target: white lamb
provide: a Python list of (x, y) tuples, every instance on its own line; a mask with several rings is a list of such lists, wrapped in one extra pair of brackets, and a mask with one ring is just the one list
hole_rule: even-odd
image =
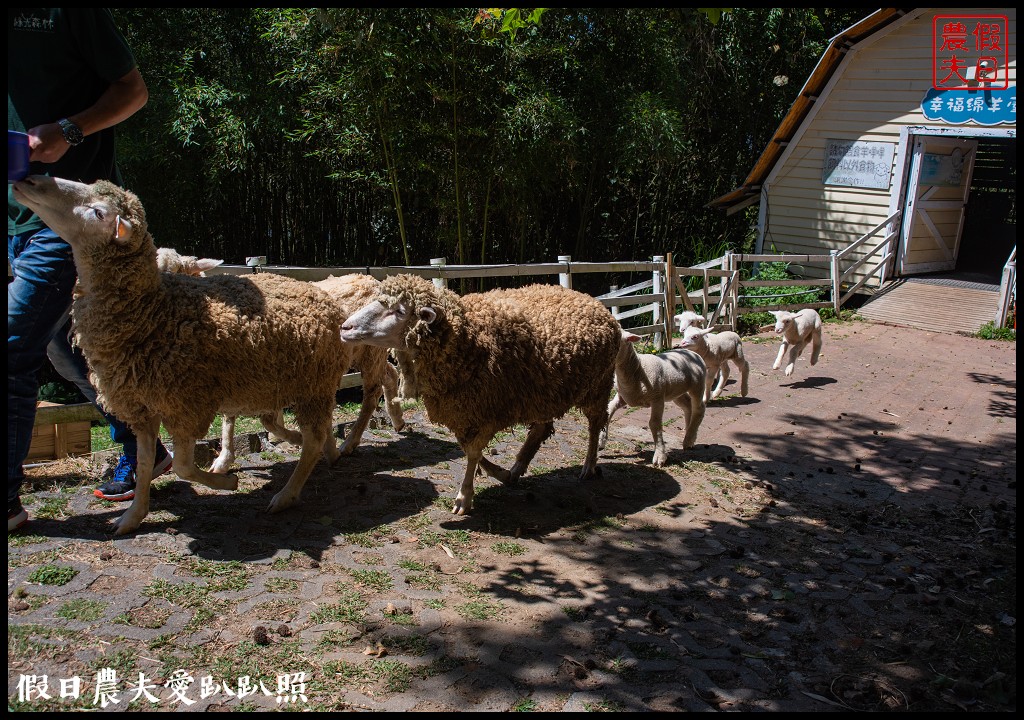
[(627, 406), (651, 408), (649, 424), (655, 446), (652, 464), (660, 468), (667, 462), (668, 454), (663, 431), (663, 415), (666, 402), (673, 402), (682, 409), (685, 421), (684, 449), (689, 449), (695, 444), (697, 433), (705, 414), (705, 402), (704, 397), (707, 368), (700, 356), (688, 350), (676, 349), (654, 354), (638, 354), (633, 345), (641, 336), (622, 329), (622, 341), (615, 363), (615, 395), (608, 405), (608, 421), (601, 431), (599, 439), (599, 450), (605, 447), (610, 424), (616, 412)]
[[(735, 364), (741, 375), (741, 396), (746, 397), (748, 392), (749, 363), (744, 356), (741, 339), (737, 333), (730, 331), (714, 333), (707, 329), (688, 327), (685, 332), (679, 347), (691, 350), (701, 356), (707, 367), (706, 389), (704, 394), (705, 402), (717, 399), (722, 392), (730, 375), (729, 362)], [(712, 390), (716, 376), (719, 384)]]
[(783, 358), (788, 357), (784, 373), (787, 377), (793, 374), (796, 360), (801, 354), (809, 342), (813, 346), (809, 364), (815, 365), (819, 358), (823, 338), (821, 317), (814, 308), (805, 308), (795, 313), (784, 311), (771, 311), (776, 318), (775, 333), (783, 335), (783, 341), (772, 369), (777, 370), (782, 364)]
[[(620, 327), (608, 309), (591, 296), (556, 285), (540, 285), (459, 295), (412, 274), (400, 274), (383, 279), (378, 297), (348, 318), (343, 325), (342, 339), (395, 349), (402, 372), (403, 393), (421, 396), (430, 421), (448, 427), (467, 456), (466, 470), (452, 512), (461, 515), (473, 510), (474, 480), (478, 467), (504, 483), (521, 478), (542, 442), (554, 432), (554, 421), (576, 406), (589, 420), (589, 444), (580, 479), (597, 475), (597, 437), (607, 421), (607, 404), (613, 385), (615, 360), (620, 344)], [(494, 434), (517, 424), (529, 425), (528, 435), (510, 471), (500, 467), (483, 455)]]
[(272, 419), (280, 407), (292, 406), (302, 438), (301, 456), (285, 487), (273, 497), (268, 510), (275, 513), (295, 503), (321, 453), (333, 464), (341, 455), (330, 432), (336, 391), (349, 365), (340, 335), (344, 315), (329, 295), (309, 283), (270, 273), (202, 278), (158, 271), (155, 249), (141, 201), (132, 193), (104, 180), (89, 184), (35, 175), (12, 185), (15, 198), (71, 244), (80, 287), (72, 312), (75, 336), (86, 357), (100, 404), (129, 424), (138, 438), (137, 490), (130, 508), (115, 522), (118, 535), (136, 530), (148, 513), (157, 434), (162, 423), (171, 436), (174, 449), (173, 470), (180, 478), (224, 490), (237, 489), (238, 477), (202, 471), (194, 463), (194, 441), (205, 436), (217, 413), (256, 415)]
[(702, 328), (706, 326), (706, 319), (701, 315), (692, 311), (685, 311), (674, 316), (674, 321), (679, 332), (684, 332), (689, 327), (694, 326)]

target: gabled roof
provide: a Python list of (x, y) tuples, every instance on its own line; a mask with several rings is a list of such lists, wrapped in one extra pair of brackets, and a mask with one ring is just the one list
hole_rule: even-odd
[(866, 38), (882, 29), (909, 12), (912, 8), (881, 8), (833, 38), (796, 99), (742, 185), (738, 188), (709, 202), (706, 207), (722, 209), (727, 211), (751, 204), (758, 196), (763, 183), (827, 85), (849, 49)]

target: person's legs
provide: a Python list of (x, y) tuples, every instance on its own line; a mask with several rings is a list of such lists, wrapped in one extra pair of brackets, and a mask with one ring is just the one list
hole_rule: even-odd
[(8, 259), (14, 275), (8, 286), (8, 504), (10, 521), (12, 511), (21, 511), (19, 493), (24, 477), (22, 466), (31, 444), (38, 390), (38, 373), (46, 355), (46, 349), (70, 305), (76, 274), (70, 246), (48, 228), (38, 232), (12, 236), (8, 240)]

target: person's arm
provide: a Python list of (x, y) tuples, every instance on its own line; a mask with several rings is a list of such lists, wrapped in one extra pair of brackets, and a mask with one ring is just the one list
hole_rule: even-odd
[[(108, 88), (92, 106), (67, 118), (80, 127), (85, 137), (123, 122), (143, 107), (148, 100), (148, 89), (137, 66), (112, 84)], [(31, 151), (30, 160), (48, 163), (56, 162), (68, 151), (69, 146), (57, 121), (62, 118), (54, 118), (53, 122), (27, 129)]]

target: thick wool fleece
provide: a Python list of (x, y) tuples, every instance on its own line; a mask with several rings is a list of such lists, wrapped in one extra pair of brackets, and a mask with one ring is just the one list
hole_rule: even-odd
[(98, 190), (118, 206), (120, 215), (132, 224), (132, 233), (122, 240), (75, 253), (81, 288), (72, 308), (76, 338), (89, 362), (101, 405), (133, 426), (158, 417), (170, 433), (204, 437), (216, 413), (258, 415), (291, 405), (297, 413), (319, 415), (333, 406), (335, 392), (347, 367), (339, 328), (346, 317), (331, 297), (309, 283), (269, 273), (240, 276), (221, 275), (205, 278), (158, 272), (155, 247), (146, 226), (144, 210), (135, 195), (98, 182)]
[(606, 419), (621, 335), (619, 324), (601, 303), (588, 295), (555, 285), (532, 285), (524, 288), (494, 290), (460, 297), (416, 275), (397, 275), (382, 280), (379, 300), (389, 307), (399, 300), (409, 306), (415, 319), (420, 308), (431, 306), (439, 315), (432, 324), (413, 319), (401, 352), (412, 360), (419, 392), (431, 421), (447, 426), (460, 442), (520, 424), (549, 422), (576, 406), (589, 418)]

